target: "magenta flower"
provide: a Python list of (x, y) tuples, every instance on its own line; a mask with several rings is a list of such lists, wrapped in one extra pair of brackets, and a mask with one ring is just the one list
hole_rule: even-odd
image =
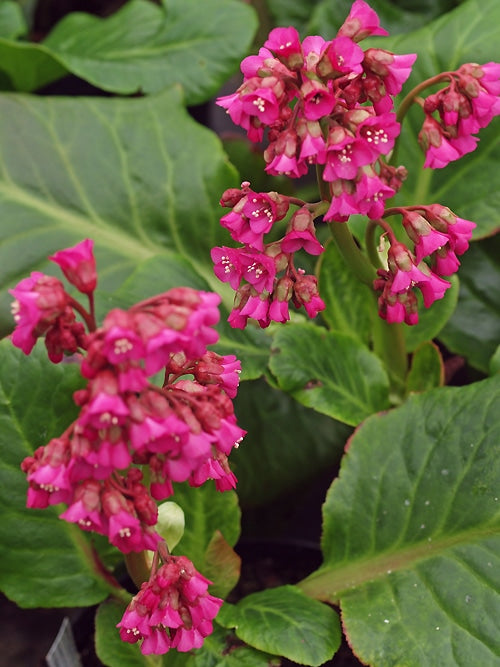
[(281, 242), (281, 247), (284, 253), (294, 253), (303, 248), (309, 255), (319, 255), (324, 251), (324, 247), (320, 244), (315, 235), (311, 230), (306, 229), (301, 231), (297, 230), (294, 230), (287, 233)]
[(366, 70), (378, 76), (382, 79), (386, 90), (389, 95), (396, 95), (400, 93), (403, 85), (406, 81), (411, 73), (412, 67), (417, 57), (416, 54), (395, 55), (394, 53), (380, 49), (370, 48), (364, 52), (364, 58), (363, 65)]
[(277, 58), (291, 69), (296, 69), (301, 67), (303, 63), (303, 57), (299, 34), (294, 27), (283, 28), (279, 27), (270, 31), (267, 41), (263, 45), (274, 52)]
[(349, 38), (344, 36), (339, 36), (329, 42), (325, 50), (321, 61), (318, 70), (322, 76), (340, 76), (346, 74), (360, 74), (363, 70), (361, 64), (364, 58), (364, 52), (358, 45)]
[(62, 283), (57, 279), (38, 272), (32, 272), (29, 278), (23, 279), (9, 292), (14, 298), (11, 309), (16, 325), (11, 337), (12, 343), (26, 354), (30, 354), (38, 338), (46, 332), (66, 310), (70, 296), (66, 292)]
[(409, 237), (415, 244), (416, 263), (419, 264), (423, 258), (429, 256), (447, 244), (449, 240), (448, 236), (438, 231), (418, 212), (404, 210), (402, 223)]
[(213, 627), (212, 622), (224, 602), (208, 593), (209, 581), (198, 572), (185, 556), (168, 556), (164, 563), (156, 572), (152, 573), (150, 580), (142, 585), (140, 591), (135, 595), (117, 626), (122, 640), (131, 643), (141, 642), (141, 651), (144, 655), (153, 654), (164, 654), (172, 648), (185, 652), (201, 647), (205, 637), (212, 633)]
[(374, 10), (363, 0), (355, 0), (347, 17), (337, 33), (340, 36), (348, 37), (354, 41), (358, 42), (371, 35), (376, 35), (387, 36), (389, 33), (384, 29), (380, 27), (380, 21), (378, 16)]
[(333, 110), (336, 100), (329, 88), (320, 82), (314, 79), (307, 79), (302, 85), (300, 91), (303, 101), (303, 111), (305, 118), (309, 121), (316, 121), (329, 115)]
[(73, 247), (59, 251), (48, 258), (59, 265), (67, 280), (81, 292), (88, 294), (95, 290), (97, 283), (97, 279), (96, 264), (93, 252), (93, 239), (86, 239)]

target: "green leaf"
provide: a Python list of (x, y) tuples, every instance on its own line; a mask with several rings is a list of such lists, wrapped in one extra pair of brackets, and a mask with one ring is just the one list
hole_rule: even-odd
[[(449, 207), (460, 217), (475, 221), (478, 226), (474, 233), (474, 238), (481, 238), (490, 234), (500, 225), (500, 178), (497, 167), (500, 157), (500, 142), (499, 119), (495, 118), (490, 125), (479, 132), (480, 142), (475, 151), (442, 169), (421, 169), (424, 157), (417, 143), (417, 135), (423, 123), (423, 114), (420, 108), (412, 108), (403, 124), (398, 162), (404, 164), (409, 170), (408, 178), (395, 201), (400, 205), (440, 203)], [(494, 0), (469, 0), (460, 6), (422, 28), (406, 35), (383, 40), (380, 46), (396, 53), (417, 53), (418, 57), (409, 80), (404, 89), (407, 93), (413, 86), (443, 71), (454, 70), (466, 62), (486, 63), (498, 59), (497, 45), (500, 38), (500, 4)], [(428, 89), (425, 96), (435, 89)]]
[(498, 581), (500, 562), (500, 451), (499, 444), (500, 376), (460, 388), (441, 388), (410, 397), (406, 404), (384, 415), (376, 415), (365, 421), (353, 436), (338, 478), (331, 486), (323, 510), (323, 566), (300, 584), (305, 592), (318, 598), (340, 601), (344, 628), (350, 644), (362, 662), (378, 667), (401, 664), (411, 667), (426, 665), (497, 664), (500, 647), (500, 599)]
[[(187, 556), (194, 564), (197, 569), (213, 581), (214, 586), (213, 590), (224, 591), (226, 584), (226, 574), (231, 583), (234, 579), (235, 566), (234, 559), (229, 558), (227, 546), (233, 547), (240, 536), (240, 513), (237, 496), (233, 491), (220, 492), (216, 490), (214, 483), (208, 482), (199, 488), (194, 488), (186, 484), (175, 485), (175, 493), (173, 497), (185, 513), (185, 528), (183, 536), (174, 552)], [(220, 567), (215, 567), (215, 560), (218, 550), (225, 555), (219, 562)], [(222, 545), (220, 535), (227, 544)]]
[(305, 596), (295, 586), (281, 586), (245, 596), (237, 605), (224, 605), (219, 613), (218, 622), (227, 627), (234, 627), (237, 636), (248, 644), (262, 651), (282, 656), (304, 665), (319, 666), (332, 657), (340, 645), (340, 624), (336, 612), (329, 607)]
[(269, 367), (277, 379), (281, 389), (289, 393), (299, 402), (320, 412), (351, 425), (355, 425), (374, 412), (388, 408), (388, 379), (380, 360), (363, 345), (350, 336), (334, 332), (328, 332), (312, 324), (297, 324), (293, 323), (283, 327), (275, 334)]
[(407, 388), (408, 392), (421, 393), (443, 385), (444, 381), (444, 367), (442, 358), (438, 347), (430, 341), (420, 345), (415, 351), (413, 355), (410, 369), (407, 379)]
[(2, 80), (2, 88), (23, 91), (34, 91), (66, 75), (67, 70), (63, 63), (42, 44), (12, 41), (11, 39), (0, 37), (0, 70), (11, 84), (6, 86)]
[(500, 344), (491, 358), (489, 368), (489, 375), (493, 375), (500, 372)]
[[(0, 106), (4, 119), (0, 131), (2, 150), (0, 185), (0, 208), (4, 222), (1, 229), (0, 284), (4, 290), (33, 269), (56, 273), (57, 268), (46, 260), (47, 254), (87, 237), (95, 238), (101, 290), (115, 291), (140, 261), (163, 257), (166, 266), (172, 256), (163, 254), (167, 248), (200, 262), (204, 262), (207, 276), (215, 282), (208, 249), (219, 241), (218, 198), (222, 189), (234, 181), (234, 171), (228, 166), (217, 137), (192, 121), (182, 106), (179, 90), (171, 90), (157, 97), (127, 100), (86, 98), (73, 99), (2, 96)], [(151, 275), (150, 295), (156, 293), (157, 276)]]
[(341, 423), (301, 405), (285, 393), (269, 386), (264, 380), (242, 384), (235, 402), (235, 409), (239, 425), (248, 431), (239, 448), (231, 453), (230, 464), (238, 478), (237, 493), (243, 507), (254, 507), (273, 501), (289, 492), (294, 493), (298, 485), (303, 484), (325, 469), (338, 463), (351, 429)]
[(0, 4), (0, 34), (1, 38), (14, 39), (25, 35), (28, 29), (22, 10), (19, 4), (12, 0), (3, 0)]
[(0, 511), (2, 518), (0, 525), (0, 590), (23, 607), (83, 606), (98, 603), (109, 593), (109, 586), (94, 566), (90, 544), (81, 529), (58, 518), (62, 508), (52, 507), (42, 510), (26, 508), (27, 483), (25, 474), (20, 470), (20, 462), (38, 447), (62, 433), (76, 416), (77, 409), (72, 400), (72, 393), (82, 385), (78, 366), (68, 364), (54, 365), (49, 362), (44, 348), (39, 343), (28, 358), (7, 339), (0, 342)]
[(60, 21), (44, 42), (44, 46), (50, 50), (70, 72), (102, 89), (120, 94), (155, 93), (176, 83), (182, 85), (187, 104), (197, 104), (210, 98), (237, 67), (240, 61), (246, 54), (257, 26), (255, 12), (243, 3), (232, 0), (205, 0), (202, 12), (198, 0), (163, 0), (163, 8), (142, 0), (131, 0), (109, 18), (102, 19), (78, 12), (71, 13)]
[(322, 316), (329, 328), (333, 331), (349, 334), (362, 343), (369, 344), (372, 338), (372, 318), (377, 316), (377, 308), (373, 290), (368, 286), (361, 282), (348, 266), (335, 242), (329, 242), (320, 260), (319, 279), (319, 285), (320, 293), (326, 305), (326, 309), (322, 312)]
[(448, 323), (438, 336), (451, 352), (464, 356), (472, 366), (488, 374), (489, 362), (499, 343), (500, 335), (500, 236), (495, 237), (472, 245), (463, 257), (459, 272), (460, 278), (460, 289), (457, 308)]
[[(107, 297), (114, 293), (123, 307), (172, 287), (186, 285), (205, 290), (220, 290), (221, 284), (214, 276), (210, 253), (211, 247), (225, 244), (226, 235), (219, 223), (220, 210), (218, 200), (223, 189), (237, 184), (234, 169), (229, 165), (216, 136), (193, 121), (183, 108), (179, 91), (173, 88), (159, 96), (139, 99), (53, 98), (40, 99), (23, 96), (5, 96), (0, 99), (0, 109), (5, 116), (0, 131), (0, 212), (4, 221), (0, 231), (0, 330), (5, 333), (12, 329), (10, 302), (6, 289), (34, 270), (60, 275), (58, 268), (46, 258), (55, 251), (72, 245), (86, 237), (94, 239), (99, 275), (98, 295), (102, 290), (107, 296), (98, 301), (98, 315), (103, 316), (109, 307), (119, 305)], [(220, 353), (235, 354), (244, 362), (244, 377), (259, 377), (267, 365), (269, 339), (261, 330), (235, 331), (227, 324), (222, 313)]]
[(263, 653), (253, 648), (241, 644), (239, 640), (234, 641), (234, 635), (219, 627), (215, 626), (212, 634), (205, 639), (202, 649), (195, 651), (193, 657), (192, 667), (278, 667), (282, 664), (280, 660), (268, 654)]
[(228, 594), (237, 584), (241, 573), (241, 559), (236, 553), (219, 530), (216, 530), (205, 552), (204, 575), (209, 579), (214, 582), (210, 589), (211, 594), (224, 599)]
[(303, 32), (307, 23), (310, 19), (311, 13), (321, 0), (268, 0), (267, 3), (277, 26), (287, 26), (292, 25)]
[(425, 308), (421, 294), (419, 290), (415, 290), (418, 300), (418, 310), (419, 320), (417, 325), (408, 326), (404, 325), (403, 329), (407, 348), (410, 352), (414, 350), (423, 343), (437, 337), (446, 325), (456, 308), (459, 294), (459, 281), (456, 274), (447, 279), (451, 284), (451, 286), (445, 293), (444, 297), (434, 302), (429, 308)]

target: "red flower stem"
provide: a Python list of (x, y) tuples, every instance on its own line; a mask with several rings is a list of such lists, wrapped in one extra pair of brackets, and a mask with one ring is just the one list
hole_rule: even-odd
[(86, 325), (89, 332), (95, 331), (96, 327), (95, 319), (92, 314), (87, 311), (79, 302), (69, 295), (68, 294), (69, 299), (68, 300), (69, 304), (73, 309), (79, 313), (84, 320)]
[(91, 328), (89, 328), (89, 331), (95, 331), (97, 327), (96, 325), (95, 312), (95, 307), (94, 292), (92, 292), (88, 295), (89, 307), (89, 311), (90, 317), (93, 323)]
[(428, 87), (447, 79), (453, 82), (453, 72), (442, 72), (432, 77), (425, 80), (416, 86), (405, 96), (400, 105), (397, 112), (397, 118), (398, 122), (402, 122), (412, 104), (420, 93)]

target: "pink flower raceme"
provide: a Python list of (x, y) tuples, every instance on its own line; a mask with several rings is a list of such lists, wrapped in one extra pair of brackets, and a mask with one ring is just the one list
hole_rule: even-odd
[[(309, 305), (312, 297), (300, 298), (298, 285), (304, 282), (300, 270), (295, 269), (293, 255), (301, 249), (311, 255), (320, 255), (325, 249), (317, 240), (312, 213), (304, 206), (295, 211), (289, 220), (284, 238), (265, 244), (264, 235), (260, 236), (258, 243), (238, 248), (218, 247), (212, 249), (211, 256), (214, 263), (214, 272), (221, 281), (228, 282), (236, 292), (234, 307), (227, 321), (235, 328), (244, 328), (249, 319), (256, 320), (262, 328), (268, 327), (271, 321), (283, 322), (289, 319), (288, 305), (291, 300), (297, 307), (303, 306), (312, 318), (325, 306), (319, 298), (314, 300), (315, 307)], [(244, 183), (240, 192), (233, 190), (225, 192), (221, 201), (227, 206), (233, 205), (233, 211), (224, 217), (225, 221), (234, 211), (239, 217), (246, 207), (254, 207), (255, 217), (262, 217), (261, 203), (264, 202), (265, 210), (271, 212), (269, 201), (276, 202), (280, 211), (279, 218), (284, 217), (289, 205), (288, 198), (272, 193), (256, 193), (249, 190), (248, 184)], [(244, 236), (237, 236), (241, 241)]]
[(379, 300), (379, 315), (389, 322), (400, 322), (404, 321), (408, 324), (415, 324), (419, 321), (416, 309), (416, 298), (413, 292), (414, 288), (418, 288), (422, 294), (425, 307), (429, 307), (434, 301), (443, 297), (450, 284), (436, 275), (422, 262), (417, 265), (415, 259), (406, 246), (393, 240), (388, 252), (388, 270), (381, 269), (377, 270), (378, 277), (374, 282), (374, 289), (380, 293)]
[[(38, 337), (45, 336), (45, 342), (50, 360), (55, 363), (60, 362), (65, 354), (72, 354), (85, 347), (85, 334), (84, 325), (77, 321), (75, 310), (76, 303), (66, 291), (62, 282), (56, 278), (34, 271), (30, 277), (22, 280), (16, 287), (9, 291), (15, 299), (12, 305), (12, 312), (16, 325), (12, 338), (13, 344), (27, 354), (31, 352)], [(91, 295), (97, 283), (94, 257), (92, 252), (93, 242), (87, 239), (74, 247), (57, 252), (50, 259), (59, 265), (68, 281), (84, 293)]]
[[(481, 66), (470, 63), (463, 65), (456, 71), (444, 73), (440, 78), (449, 80), (449, 85), (436, 93), (430, 95), (424, 100), (423, 108), (426, 115), (419, 136), (419, 142), (426, 155), (424, 167), (441, 168), (466, 154), (475, 150), (478, 140), (475, 134), (482, 128), (487, 126), (495, 116), (500, 114), (500, 64), (491, 62)], [(438, 120), (433, 114), (437, 113)]]
[[(275, 28), (258, 55), (247, 58), (240, 65), (245, 79), (236, 93), (218, 99), (218, 104), (226, 109), (235, 123), (245, 128), (251, 141), (261, 141), (267, 128), (268, 145), (264, 152), (267, 172), (273, 175), (285, 174), (294, 178), (306, 175), (310, 164), (326, 164), (326, 180), (347, 179), (352, 181), (355, 189), (359, 180), (359, 168), (369, 165), (383, 178), (380, 157), (390, 151), (400, 128), (393, 114), (388, 115), (393, 105), (392, 96), (399, 93), (411, 70), (416, 55), (397, 56), (381, 49), (362, 50), (358, 42), (370, 35), (386, 35), (375, 12), (362, 0), (356, 0), (349, 15), (334, 39), (327, 41), (318, 36), (306, 37), (302, 43), (295, 28)], [(252, 244), (252, 238), (248, 236), (242, 242)], [(234, 219), (230, 215), (221, 224)], [(354, 212), (361, 213), (354, 205)]]
[(23, 279), (14, 289), (8, 290), (15, 300), (12, 304), (11, 310), (16, 323), (16, 327), (12, 335), (12, 341), (15, 346), (20, 348), (26, 355), (31, 352), (38, 338), (47, 332), (66, 311), (69, 303), (69, 296), (66, 292), (62, 283), (57, 279), (38, 272), (33, 272), (30, 277)]
[(212, 633), (213, 627), (212, 622), (224, 601), (209, 594), (208, 589), (210, 582), (198, 572), (186, 557), (167, 555), (163, 565), (151, 574), (150, 580), (142, 585), (140, 591), (135, 595), (117, 626), (122, 640), (131, 643), (141, 642), (141, 651), (144, 655), (155, 654), (165, 654), (172, 648), (185, 652), (201, 647), (205, 637)]
[(440, 276), (449, 276), (457, 270), (460, 264), (457, 255), (461, 255), (467, 250), (475, 223), (455, 216), (448, 208), (440, 205), (436, 204), (427, 206), (418, 206), (395, 209), (403, 214), (402, 222), (409, 237), (415, 244), (415, 252), (417, 264), (421, 262), (423, 258), (430, 257), (434, 273)]
[[(212, 478), (220, 491), (235, 487), (236, 479), (226, 459), (246, 433), (237, 425), (232, 400), (237, 394), (241, 364), (233, 355), (223, 356), (208, 351), (206, 347), (219, 339), (214, 327), (218, 320), (219, 295), (187, 288), (176, 288), (124, 310), (116, 308), (108, 313), (101, 327), (85, 334), (83, 324), (76, 322), (73, 308), (80, 314), (86, 311), (66, 293), (58, 279), (35, 273), (13, 290), (18, 326), (12, 338), (29, 354), (37, 337), (45, 333), (49, 356), (76, 350), (77, 343), (86, 353), (81, 362), (81, 371), (88, 385), (74, 394), (74, 400), (80, 409), (79, 415), (60, 437), (52, 440), (23, 461), (21, 467), (29, 480), (27, 506), (41, 508), (60, 503), (68, 505), (60, 517), (88, 530), (103, 534), (124, 553), (156, 548), (160, 538), (154, 529), (157, 519), (156, 500), (173, 494), (172, 482), (185, 481), (197, 486)], [(54, 255), (72, 281), (84, 291), (93, 283), (92, 243), (87, 243)], [(263, 206), (274, 206), (272, 198), (261, 197), (258, 201), (245, 201), (242, 205), (251, 217), (265, 216)], [(160, 387), (150, 382), (150, 377), (163, 370), (165, 383)], [(243, 274), (261, 286), (248, 261)], [(142, 472), (137, 466), (149, 467), (149, 488), (142, 483)], [(92, 325), (93, 317), (88, 313), (83, 317), (87, 325)], [(247, 195), (233, 197), (236, 203)], [(276, 204), (274, 213), (282, 209)]]

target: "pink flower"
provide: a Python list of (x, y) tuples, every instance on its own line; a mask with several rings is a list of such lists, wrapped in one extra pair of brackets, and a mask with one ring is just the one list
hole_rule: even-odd
[(357, 184), (356, 195), (360, 214), (366, 215), (371, 219), (377, 219), (383, 215), (385, 208), (385, 200), (394, 196), (395, 191), (386, 184), (373, 170), (367, 168), (363, 172)]
[(448, 246), (439, 249), (435, 252), (434, 257), (433, 271), (439, 276), (450, 276), (458, 270), (460, 263), (454, 251)]
[(439, 231), (448, 236), (450, 248), (457, 254), (461, 255), (468, 249), (469, 245), (468, 241), (471, 239), (473, 229), (477, 226), (474, 222), (464, 219), (458, 217), (448, 208), (438, 204), (434, 204), (425, 207), (426, 212), (430, 223)]
[(57, 279), (38, 272), (32, 272), (29, 278), (22, 279), (9, 293), (15, 298), (11, 308), (14, 319), (17, 326), (12, 334), (12, 343), (26, 354), (30, 354), (36, 342), (37, 338), (45, 333), (65, 311), (68, 304), (69, 296), (66, 292), (62, 283)]
[(327, 212), (324, 216), (325, 221), (345, 222), (351, 214), (357, 214), (361, 212), (357, 201), (355, 186), (351, 180), (339, 179), (333, 181), (330, 186), (332, 194), (332, 198), (330, 206)]
[(415, 286), (419, 288), (422, 293), (425, 307), (429, 307), (436, 299), (441, 299), (444, 295), (445, 291), (450, 287), (450, 283), (438, 277), (428, 269), (427, 265), (422, 262), (418, 266), (414, 263), (412, 255), (404, 245), (400, 243), (392, 243), (388, 252), (388, 261), (389, 269), (392, 275), (392, 281), (390, 285), (390, 292), (394, 294), (406, 292)]
[(303, 63), (303, 58), (299, 34), (294, 27), (283, 28), (279, 27), (270, 31), (267, 41), (263, 45), (275, 53), (276, 57), (288, 67), (292, 69), (296, 69), (301, 67)]
[(358, 42), (371, 35), (378, 35), (387, 36), (389, 33), (384, 29), (380, 27), (380, 21), (378, 16), (374, 10), (363, 0), (355, 0), (352, 6), (348, 16), (340, 28), (337, 34), (340, 36), (350, 37), (353, 41)]
[(73, 247), (59, 251), (48, 258), (59, 265), (68, 281), (77, 288), (80, 292), (88, 294), (95, 290), (97, 283), (96, 263), (93, 253), (93, 240), (86, 239)]
[(317, 277), (310, 275), (299, 275), (296, 280), (294, 287), (293, 297), (293, 303), (298, 307), (303, 306), (307, 312), (308, 316), (312, 318), (316, 317), (319, 312), (325, 309), (325, 304), (319, 295), (317, 285)]
[(208, 593), (209, 581), (198, 572), (185, 556), (168, 556), (163, 564), (140, 589), (127, 608), (122, 619), (117, 625), (122, 640), (131, 643), (141, 642), (141, 652), (145, 655), (152, 653), (163, 654), (174, 648), (183, 653), (196, 648), (200, 648), (204, 640), (213, 630), (212, 622), (224, 602)]
[(223, 282), (228, 282), (234, 291), (238, 288), (242, 278), (243, 272), (241, 264), (239, 260), (239, 254), (236, 249), (227, 247), (216, 247), (211, 250), (211, 257), (214, 264), (214, 274)]
[(336, 102), (335, 97), (327, 87), (319, 81), (312, 79), (307, 79), (302, 85), (300, 91), (303, 101), (303, 111), (305, 118), (309, 121), (317, 121), (324, 117), (328, 116), (332, 111)]
[(355, 140), (354, 136), (341, 126), (333, 126), (330, 130), (327, 141), (326, 164), (323, 175), (324, 180), (329, 181), (335, 181), (339, 179), (352, 180), (356, 177), (359, 167), (369, 164), (372, 160), (371, 151), (366, 148), (363, 143)]
[(315, 235), (311, 230), (307, 229), (302, 231), (294, 230), (287, 233), (281, 242), (281, 247), (284, 253), (293, 253), (302, 248), (310, 255), (319, 255), (324, 251), (324, 247), (320, 244)]
[(350, 38), (343, 36), (339, 36), (329, 42), (318, 65), (318, 73), (324, 77), (336, 77), (346, 74), (359, 74), (363, 71), (361, 63), (363, 62), (364, 54), (363, 50), (354, 42)]
[(296, 129), (300, 147), (299, 162), (306, 162), (310, 164), (324, 164), (326, 159), (326, 145), (319, 122), (298, 118), (296, 125)]
[(437, 250), (447, 244), (449, 239), (448, 236), (438, 231), (419, 213), (415, 211), (405, 211), (403, 215), (402, 223), (409, 237), (415, 244), (415, 252), (417, 264), (419, 264), (424, 257), (429, 256)]
[(387, 93), (391, 95), (396, 95), (400, 93), (403, 85), (406, 81), (411, 73), (412, 67), (417, 57), (416, 54), (395, 55), (394, 53), (380, 49), (370, 48), (364, 52), (364, 58), (363, 65), (366, 70), (376, 75), (382, 79)]

